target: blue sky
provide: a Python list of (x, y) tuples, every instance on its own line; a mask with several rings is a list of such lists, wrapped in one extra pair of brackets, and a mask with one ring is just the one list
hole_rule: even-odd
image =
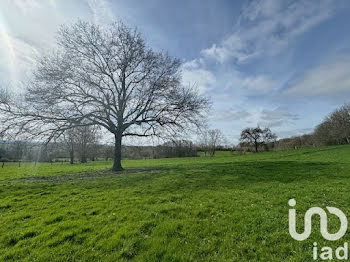
[(152, 0), (146, 1), (130, 0), (126, 1), (84, 0), (75, 1), (63, 0), (1, 0), (0, 5), (0, 78), (2, 83), (14, 89), (20, 89), (20, 83), (27, 80), (34, 65), (34, 57), (55, 47), (55, 34), (60, 24), (75, 22), (78, 18), (102, 24), (119, 19), (131, 27), (137, 27), (147, 41), (154, 49), (167, 51), (183, 61), (182, 71), (184, 84), (196, 85), (200, 92), (208, 96), (214, 103), (208, 122), (211, 127), (222, 129), (229, 143), (237, 143), (240, 131), (243, 127), (260, 125), (270, 127), (281, 138), (310, 132), (332, 110), (350, 100), (350, 15), (350, 2), (345, 0), (295, 1), (260, 0), (242, 1), (181, 0), (177, 1)]

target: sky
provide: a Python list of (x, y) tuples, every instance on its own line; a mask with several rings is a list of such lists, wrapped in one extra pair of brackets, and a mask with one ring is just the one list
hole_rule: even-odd
[(344, 0), (290, 0), (257, 0), (243, 1), (219, 0), (215, 1), (207, 0), (150, 0), (146, 1), (126, 0), (108, 1), (103, 0), (0, 0), (0, 83), (14, 90), (20, 89), (22, 83), (28, 80), (35, 65), (35, 58), (55, 49), (55, 35), (60, 25), (73, 23), (80, 19), (100, 24), (107, 24), (119, 19), (131, 27), (136, 27), (154, 50), (167, 52), (182, 61), (182, 84), (196, 86), (199, 92), (212, 100), (212, 109), (207, 121), (210, 128), (222, 130), (227, 139), (228, 144), (237, 144), (242, 128), (259, 126), (268, 127), (281, 138), (309, 133), (332, 111), (350, 100), (350, 1)]

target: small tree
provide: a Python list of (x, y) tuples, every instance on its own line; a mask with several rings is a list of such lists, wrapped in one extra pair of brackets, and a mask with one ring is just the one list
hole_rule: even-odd
[(209, 131), (206, 130), (202, 131), (199, 135), (199, 144), (200, 150), (204, 152), (204, 156), (207, 156), (207, 154), (209, 150), (209, 141), (208, 132)]
[(258, 151), (259, 146), (275, 141), (277, 137), (275, 134), (273, 134), (269, 128), (262, 129), (259, 127), (255, 127), (257, 128), (248, 128), (244, 129), (241, 133), (240, 139), (241, 143), (244, 143), (254, 147), (255, 148), (255, 152), (259, 152)]
[(79, 154), (81, 164), (82, 163), (87, 163), (88, 147), (97, 143), (98, 138), (97, 134), (98, 126), (80, 126), (78, 127), (72, 128), (64, 132), (62, 136), (64, 144), (69, 152), (70, 159), (70, 163), (74, 165), (75, 151)]
[(206, 156), (208, 152), (211, 156), (215, 156), (215, 153), (219, 144), (224, 142), (225, 138), (221, 130), (217, 129), (212, 129), (214, 130), (205, 130), (201, 132), (199, 140), (199, 144), (202, 150)]
[(208, 133), (208, 138), (209, 151), (211, 156), (215, 156), (216, 151), (219, 144), (224, 142), (224, 136), (220, 129), (215, 129), (213, 130), (209, 130)]
[(63, 142), (65, 146), (69, 153), (70, 163), (70, 164), (74, 164), (75, 153), (76, 139), (75, 129), (68, 129), (70, 130), (66, 130), (62, 135)]
[(87, 162), (88, 150), (89, 146), (94, 144), (97, 143), (97, 138), (98, 126), (84, 126), (76, 128), (77, 147), (80, 158), (80, 162), (82, 163), (86, 163)]

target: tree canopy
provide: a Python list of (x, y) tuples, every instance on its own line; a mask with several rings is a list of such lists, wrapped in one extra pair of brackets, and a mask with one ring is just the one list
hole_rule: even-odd
[(114, 170), (121, 170), (121, 150), (122, 138), (126, 136), (159, 136), (170, 133), (174, 134), (192, 127), (200, 125), (203, 113), (208, 107), (208, 100), (200, 95), (193, 88), (181, 86), (180, 60), (170, 57), (167, 53), (154, 51), (147, 46), (140, 33), (129, 28), (121, 22), (117, 22), (105, 27), (80, 21), (70, 26), (62, 26), (57, 35), (58, 48), (51, 53), (38, 59), (33, 79), (29, 84), (24, 94), (18, 98), (3, 93), (0, 99), (0, 111), (2, 115), (2, 134), (9, 133), (15, 134), (26, 133), (36, 137), (40, 136), (49, 139), (60, 136), (65, 131), (76, 127), (97, 125), (104, 128), (114, 135), (115, 145)]
[(255, 150), (255, 152), (258, 152), (258, 147), (269, 142), (275, 141), (277, 137), (275, 134), (273, 134), (269, 128), (265, 128), (263, 129), (259, 127), (255, 127), (257, 128), (245, 128), (241, 133), (240, 137), (240, 141), (249, 145), (254, 146)]

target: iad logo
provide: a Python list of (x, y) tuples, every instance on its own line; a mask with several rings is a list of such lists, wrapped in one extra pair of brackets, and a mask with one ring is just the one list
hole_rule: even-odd
[[(302, 241), (306, 239), (310, 236), (311, 232), (312, 224), (312, 217), (315, 213), (320, 216), (320, 231), (322, 235), (326, 240), (333, 241), (337, 240), (344, 236), (346, 232), (347, 228), (347, 219), (345, 215), (342, 211), (337, 208), (333, 207), (325, 207), (330, 213), (336, 215), (340, 220), (341, 224), (340, 228), (338, 232), (333, 234), (328, 233), (327, 226), (328, 221), (327, 217), (327, 213), (321, 208), (317, 207), (313, 207), (308, 209), (305, 215), (304, 220), (304, 232), (300, 234), (296, 232), (296, 209), (289, 209), (289, 233), (295, 240)], [(294, 199), (290, 199), (288, 203), (292, 208), (296, 205), (296, 201)]]
[[(312, 227), (312, 216), (316, 214), (320, 216), (320, 231), (322, 235), (326, 240), (333, 241), (338, 240), (343, 237), (347, 230), (347, 226), (348, 222), (346, 217), (344, 213), (339, 209), (334, 207), (326, 207), (329, 213), (335, 215), (339, 218), (341, 224), (339, 229), (337, 233), (329, 233), (327, 226), (328, 221), (327, 214), (324, 209), (317, 207), (313, 207), (308, 209), (304, 217), (304, 232), (300, 233), (296, 232), (296, 209), (289, 209), (289, 232), (292, 238), (299, 241), (302, 241), (306, 239), (310, 236)], [(340, 260), (348, 259), (348, 243), (344, 243), (344, 247), (338, 247), (335, 252), (335, 256)], [(320, 259), (324, 260), (328, 260), (333, 259), (333, 251), (331, 247), (322, 247), (321, 250)], [(313, 249), (313, 258), (316, 260), (318, 257), (318, 253), (317, 244), (315, 241)], [(290, 199), (288, 203), (290, 207), (294, 207), (296, 203), (295, 199)]]

